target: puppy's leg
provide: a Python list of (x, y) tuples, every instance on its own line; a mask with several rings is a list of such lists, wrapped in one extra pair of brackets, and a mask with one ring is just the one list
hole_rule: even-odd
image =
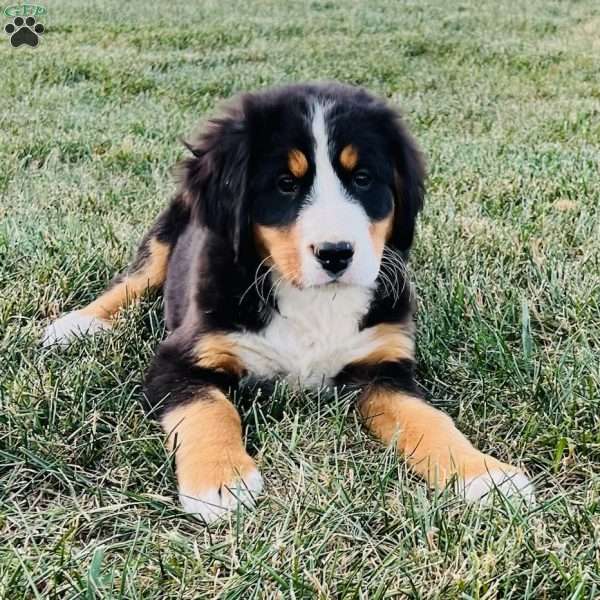
[(262, 489), (262, 478), (254, 462), (244, 448), (240, 418), (235, 408), (222, 392), (215, 388), (207, 388), (191, 397), (184, 403), (166, 410), (160, 420), (168, 438), (169, 447), (175, 452), (180, 501), (185, 511), (195, 514), (209, 523), (241, 504), (249, 507), (254, 505), (255, 499)]
[(456, 479), (458, 489), (469, 500), (489, 499), (489, 492), (496, 487), (507, 496), (518, 495), (533, 502), (533, 486), (523, 472), (517, 467), (504, 463), (476, 449), (457, 428), (450, 417), (420, 399), (414, 377), (413, 345), (411, 329), (397, 325), (380, 325), (373, 328), (371, 339), (375, 347), (371, 346), (362, 358), (346, 366), (338, 378), (338, 383), (362, 384), (365, 388), (359, 401), (359, 410), (369, 430), (384, 443), (395, 445), (413, 469), (427, 480), (431, 486), (441, 488), (452, 478)]
[(478, 500), (484, 497), (494, 488), (498, 488), (507, 496), (519, 494), (530, 501), (533, 497), (533, 487), (525, 475), (517, 467), (504, 463), (476, 449), (457, 428), (450, 417), (414, 396), (385, 388), (375, 388), (367, 391), (359, 403), (359, 410), (371, 432), (386, 444), (395, 444), (413, 469), (427, 480), (432, 487), (444, 487), (452, 477), (456, 477), (458, 489), (468, 500)]
[(44, 332), (42, 342), (45, 347), (54, 344), (66, 345), (77, 335), (88, 334), (111, 328), (111, 320), (119, 309), (128, 305), (144, 294), (147, 290), (161, 288), (165, 280), (169, 257), (179, 235), (189, 220), (188, 211), (178, 197), (158, 218), (144, 237), (137, 251), (136, 257), (128, 269), (122, 274), (115, 277), (105, 292), (92, 302), (81, 309), (67, 313), (49, 325)]
[(239, 506), (252, 507), (263, 486), (263, 481), (254, 461), (247, 453), (243, 444), (241, 420), (236, 410), (223, 391), (235, 386), (244, 369), (233, 344), (228, 341), (225, 335), (204, 334), (199, 342), (186, 343), (180, 340), (176, 331), (162, 343), (147, 376), (145, 388), (148, 401), (166, 433), (169, 447), (174, 451), (180, 500), (184, 510), (207, 522), (211, 522)]

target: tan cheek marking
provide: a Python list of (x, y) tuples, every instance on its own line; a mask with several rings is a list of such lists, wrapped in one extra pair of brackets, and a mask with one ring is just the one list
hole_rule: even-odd
[(224, 334), (205, 334), (200, 339), (195, 348), (196, 358), (196, 365), (205, 368), (230, 373), (240, 377), (246, 372), (246, 368), (239, 356), (237, 350), (237, 345)]
[(135, 272), (126, 274), (123, 279), (105, 292), (94, 301), (82, 309), (81, 313), (103, 319), (109, 319), (120, 309), (138, 298), (149, 288), (159, 287), (165, 281), (170, 250), (170, 246), (152, 238), (149, 243), (149, 255), (142, 268)]
[(387, 361), (414, 360), (414, 345), (413, 328), (409, 325), (387, 323), (376, 325), (369, 329), (370, 336), (375, 346), (375, 348), (359, 359), (352, 364), (375, 365)]
[(303, 177), (307, 173), (308, 169), (308, 161), (305, 155), (300, 150), (296, 149), (292, 149), (288, 154), (288, 167), (290, 171), (294, 176), (298, 178)]
[(300, 285), (301, 279), (300, 236), (296, 225), (280, 228), (255, 225), (255, 238), (258, 246), (275, 266), (282, 277), (296, 285)]
[(164, 414), (161, 420), (162, 425), (168, 436), (167, 441), (169, 449), (176, 452), (177, 474), (180, 490), (186, 493), (194, 493), (211, 488), (219, 488), (256, 467), (243, 446), (241, 420), (235, 408), (222, 392), (215, 389), (210, 389), (203, 392), (202, 397), (171, 409)]
[(358, 162), (358, 150), (351, 144), (344, 147), (340, 154), (339, 160), (342, 167), (348, 171), (352, 171), (356, 166)]
[(454, 474), (467, 478), (483, 474), (491, 469), (499, 468), (509, 472), (516, 469), (478, 451), (456, 427), (453, 421), (449, 416), (418, 398), (390, 390), (377, 389), (366, 391), (359, 405), (359, 410), (368, 428), (382, 441), (387, 444), (396, 443), (398, 448), (415, 471), (427, 479), (430, 485), (443, 487)]
[(369, 226), (369, 230), (374, 249), (377, 255), (381, 256), (386, 243), (390, 238), (393, 226), (393, 212), (382, 220), (373, 223)]

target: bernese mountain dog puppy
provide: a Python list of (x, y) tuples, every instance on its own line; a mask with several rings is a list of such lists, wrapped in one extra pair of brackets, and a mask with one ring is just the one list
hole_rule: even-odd
[(466, 499), (480, 499), (497, 487), (507, 494), (533, 501), (533, 486), (521, 470), (477, 450), (457, 429), (450, 417), (425, 402), (415, 380), (415, 336), (413, 292), (406, 275), (406, 263), (424, 193), (424, 168), (421, 155), (395, 110), (362, 89), (333, 83), (288, 86), (239, 96), (187, 146), (192, 154), (181, 163), (180, 188), (143, 239), (134, 262), (100, 297), (82, 309), (67, 314), (46, 328), (44, 344), (67, 343), (74, 335), (108, 329), (116, 312), (150, 288), (164, 288), (167, 337), (160, 345), (145, 380), (145, 396), (166, 433), (175, 458), (180, 500), (185, 510), (209, 522), (241, 504), (252, 505), (264, 486), (260, 472), (244, 447), (240, 417), (229, 397), (244, 380), (286, 380), (291, 386), (343, 386), (357, 389), (357, 408), (368, 430), (385, 444), (393, 444), (416, 472), (435, 488), (453, 483)]

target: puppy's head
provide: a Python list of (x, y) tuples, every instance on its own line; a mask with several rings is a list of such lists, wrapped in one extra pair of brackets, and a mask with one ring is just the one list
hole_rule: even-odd
[(395, 112), (384, 103), (361, 89), (335, 84), (284, 87), (260, 93), (241, 96), (221, 118), (211, 121), (195, 143), (188, 145), (194, 156), (185, 161), (183, 187), (201, 224), (230, 241), (238, 260), (249, 253), (256, 255), (274, 270), (278, 276), (301, 288), (336, 282), (371, 287), (377, 279), (385, 246), (404, 254), (412, 243), (416, 216), (422, 205), (424, 190), (424, 169), (419, 152)]

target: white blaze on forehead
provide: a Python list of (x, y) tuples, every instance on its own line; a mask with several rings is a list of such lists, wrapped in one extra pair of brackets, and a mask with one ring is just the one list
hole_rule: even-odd
[(353, 227), (343, 222), (349, 219), (363, 221), (366, 217), (364, 210), (359, 205), (348, 198), (345, 190), (332, 165), (329, 149), (329, 137), (326, 125), (326, 116), (329, 106), (316, 103), (313, 110), (312, 125), (312, 130), (315, 146), (314, 150), (315, 162), (315, 177), (309, 197), (310, 206), (306, 212), (303, 225), (310, 230), (305, 233), (315, 238), (317, 243), (343, 241), (353, 242), (354, 234)]
[[(339, 208), (341, 201), (345, 201), (345, 191), (339, 179), (332, 166), (329, 151), (329, 139), (325, 121), (325, 112), (328, 107), (324, 107), (319, 104), (315, 104), (312, 125), (312, 130), (315, 143), (315, 163), (316, 169), (315, 178), (311, 195), (313, 202), (318, 202), (322, 206), (321, 210)], [(327, 240), (330, 241), (339, 241), (337, 240)]]
[(375, 279), (379, 266), (369, 234), (370, 221), (363, 207), (347, 193), (334, 168), (330, 151), (330, 133), (327, 127), (327, 114), (332, 105), (316, 103), (313, 108), (311, 127), (314, 140), (315, 174), (312, 188), (308, 196), (306, 206), (301, 210), (298, 221), (301, 240), (302, 268), (306, 285), (316, 285), (328, 282), (328, 277), (317, 263), (310, 248), (326, 242), (348, 241), (354, 245), (355, 254), (352, 264), (341, 280), (364, 285), (371, 285)]

